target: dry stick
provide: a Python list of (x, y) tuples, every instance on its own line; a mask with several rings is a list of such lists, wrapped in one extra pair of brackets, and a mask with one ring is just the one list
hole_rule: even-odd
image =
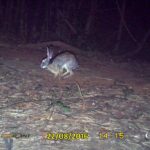
[(87, 19), (85, 27), (85, 35), (89, 35), (90, 33), (90, 28), (94, 20), (96, 10), (97, 4), (97, 0), (93, 0), (95, 1), (91, 1), (91, 5), (89, 13)]
[(63, 13), (59, 10), (58, 12), (62, 18), (63, 18), (65, 22), (68, 26), (72, 32), (72, 33), (76, 35), (77, 33), (77, 31), (75, 29), (68, 20), (64, 17)]
[(134, 55), (141, 51), (141, 50), (143, 47), (145, 43), (150, 35), (150, 27), (147, 33), (146, 33), (144, 37), (138, 45), (137, 49), (135, 49), (132, 53), (128, 53), (125, 55), (123, 56), (126, 57), (133, 56)]
[[(0, 107), (0, 109), (4, 109), (9, 107), (15, 105), (22, 103), (34, 102), (41, 101), (48, 101), (46, 100), (40, 100), (42, 99), (34, 101), (30, 100), (24, 100), (17, 102), (14, 103), (3, 107)], [(83, 102), (83, 109), (85, 105), (84, 97), (81, 91), (81, 88), (78, 82), (76, 80), (75, 83), (76, 84), (79, 91), (80, 96)], [(54, 112), (54, 106), (53, 109), (51, 113), (48, 118), (50, 118), (50, 120), (52, 120), (52, 116)], [(62, 96), (62, 94), (59, 96), (61, 97), (57, 99), (54, 100), (60, 100)], [(62, 93), (62, 89), (60, 87), (61, 91), (61, 92)], [(79, 98), (77, 97), (71, 97), (74, 98)], [(89, 97), (91, 96), (86, 96)], [(46, 109), (47, 110), (50, 108)]]
[(120, 21), (119, 26), (117, 37), (117, 41), (115, 46), (114, 51), (117, 52), (121, 41), (121, 38), (123, 26), (123, 20), (125, 12), (125, 9), (126, 5), (125, 0), (123, 0), (122, 9), (121, 11), (118, 3), (118, 1), (116, 1), (117, 3), (118, 9), (120, 12), (121, 17)]
[(53, 117), (54, 111), (54, 106), (52, 106), (52, 110), (50, 114), (47, 118), (49, 120), (53, 120), (52, 115)]
[[(53, 116), (54, 113), (54, 105), (52, 106), (52, 110), (50, 114), (47, 118), (48, 118), (48, 120), (53, 120), (52, 116)], [(60, 93), (61, 93), (60, 97), (59, 97), (60, 100), (62, 98), (62, 88), (59, 86), (60, 89)], [(59, 69), (58, 79), (60, 81), (60, 68)], [(56, 99), (55, 99), (56, 102)], [(59, 84), (60, 85), (60, 84)]]
[[(138, 45), (137, 49), (135, 49), (132, 53), (128, 53), (122, 57), (125, 57), (123, 58), (127, 57), (132, 56), (138, 53), (139, 52), (140, 52), (144, 45), (150, 35), (150, 28), (147, 33), (146, 33), (144, 37)], [(117, 7), (121, 17), (122, 22), (125, 28), (132, 39), (134, 41), (137, 43), (137, 41), (133, 35), (129, 30), (129, 28), (128, 28), (126, 23), (124, 19), (124, 17), (119, 6), (118, 0), (116, 0)]]
[(83, 105), (82, 107), (84, 110), (85, 106), (85, 102), (84, 97), (81, 91), (81, 88), (78, 82), (76, 80), (75, 83), (76, 84), (81, 98), (83, 102)]
[[(81, 88), (78, 82), (76, 80), (75, 83), (77, 86), (81, 99), (82, 99), (83, 103), (82, 109), (85, 109), (85, 103), (83, 95), (81, 91)], [(52, 107), (53, 109), (48, 117), (48, 120), (53, 120), (52, 115), (53, 117), (54, 111), (54, 106)], [(60, 86), (61, 92), (62, 93), (62, 90)], [(61, 93), (60, 99), (62, 96), (62, 95)], [(59, 80), (60, 82), (60, 79)]]
[[(36, 100), (30, 100), (32, 99), (26, 100), (22, 99), (21, 101), (15, 102), (6, 106), (4, 106), (0, 107), (0, 109), (4, 109), (18, 104), (23, 103), (36, 102), (49, 101), (52, 99), (48, 99), (40, 100), (42, 99)], [(96, 95), (93, 94), (91, 95), (85, 96), (83, 97), (89, 98), (95, 96), (99, 96), (99, 94), (94, 94)], [(70, 97), (68, 98), (64, 98), (67, 99), (77, 99), (80, 97)], [(56, 98), (58, 99), (54, 99), (56, 100), (60, 100), (60, 98)]]
[[(119, 5), (118, 0), (116, 0), (116, 3), (121, 18), (121, 20), (124, 27), (124, 26), (130, 36), (134, 42), (136, 42), (137, 43), (137, 41), (136, 38), (134, 36), (130, 31), (126, 23), (126, 21), (124, 20), (124, 15), (123, 12), (121, 10)], [(124, 8), (125, 6), (123, 6)], [(125, 5), (125, 4), (122, 4)], [(125, 3), (125, 2), (124, 3)]]

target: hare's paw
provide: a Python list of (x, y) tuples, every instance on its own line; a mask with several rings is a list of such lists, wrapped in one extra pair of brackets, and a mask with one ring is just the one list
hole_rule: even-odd
[(63, 76), (64, 79), (68, 78), (74, 74), (73, 71), (70, 70), (70, 71), (64, 73)]

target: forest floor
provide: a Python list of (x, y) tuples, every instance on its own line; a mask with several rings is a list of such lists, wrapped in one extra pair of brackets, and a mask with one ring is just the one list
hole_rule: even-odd
[[(46, 55), (46, 46), (38, 46), (30, 45), (8, 46), (0, 45), (0, 150), (50, 150), (48, 149), (57, 150), (61, 149), (64, 150), (135, 150), (150, 150), (150, 64), (141, 62), (120, 62), (116, 63), (107, 57), (95, 52), (85, 52), (71, 47), (70, 49), (76, 53), (80, 66), (69, 79), (65, 79), (59, 80), (46, 70), (40, 68), (41, 61)], [(63, 49), (68, 48), (65, 44), (59, 43), (54, 45)]]

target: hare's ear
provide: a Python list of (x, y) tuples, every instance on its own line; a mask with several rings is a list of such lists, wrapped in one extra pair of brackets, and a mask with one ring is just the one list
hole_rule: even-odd
[(48, 46), (47, 49), (47, 58), (50, 59), (51, 59), (53, 55), (53, 51), (51, 50), (49, 50)]

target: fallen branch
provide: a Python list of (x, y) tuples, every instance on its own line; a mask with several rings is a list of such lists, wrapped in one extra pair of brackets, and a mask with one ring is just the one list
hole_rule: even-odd
[(119, 0), (116, 0), (116, 4), (121, 18), (122, 23), (128, 33), (132, 39), (133, 41), (137, 43), (137, 41), (133, 34), (131, 33), (128, 27), (124, 18), (124, 15), (120, 8), (118, 1)]
[(72, 33), (76, 35), (77, 33), (77, 32), (73, 26), (71, 24), (65, 17), (61, 11), (59, 10), (58, 12), (59, 14), (63, 19), (68, 26), (72, 32)]
[(150, 28), (147, 33), (146, 33), (144, 37), (138, 45), (137, 49), (136, 49), (133, 51), (124, 55), (123, 57), (125, 58), (126, 57), (130, 57), (135, 55), (141, 51), (145, 43), (150, 35)]

